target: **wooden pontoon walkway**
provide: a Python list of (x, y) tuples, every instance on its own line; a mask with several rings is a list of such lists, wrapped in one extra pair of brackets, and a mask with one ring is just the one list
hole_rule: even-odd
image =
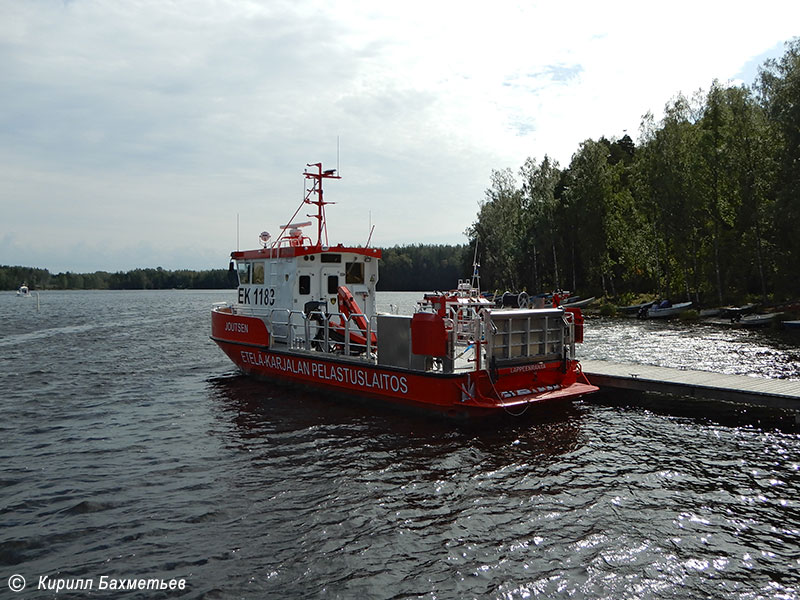
[(717, 400), (780, 408), (800, 410), (800, 381), (779, 380), (737, 375), (716, 374), (712, 372), (661, 367), (639, 364), (621, 363), (593, 360), (581, 360), (582, 369), (591, 382), (601, 388), (614, 388), (638, 391), (651, 391), (679, 395), (692, 398)]

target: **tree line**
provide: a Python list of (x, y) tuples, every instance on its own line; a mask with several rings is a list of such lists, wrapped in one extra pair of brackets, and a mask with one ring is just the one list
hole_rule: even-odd
[[(236, 275), (227, 269), (220, 269), (200, 271), (184, 270), (166, 270), (162, 268), (142, 268), (124, 272), (64, 273), (52, 274), (46, 269), (16, 266), (0, 266), (0, 290), (16, 290), (22, 283), (26, 283), (33, 289), (63, 290), (68, 289), (89, 290), (176, 289), (228, 289), (237, 287)], [(425, 245), (419, 244), (382, 249), (378, 287), (380, 291), (431, 290), (454, 287), (459, 279), (470, 275), (465, 259), (466, 245)]]
[(68, 289), (87, 290), (178, 289), (222, 289), (236, 287), (236, 283), (227, 269), (203, 270), (205, 271), (178, 270), (172, 271), (161, 268), (148, 268), (112, 273), (101, 271), (90, 273), (76, 273), (68, 272), (52, 274), (46, 269), (17, 266), (0, 266), (0, 290), (17, 290), (22, 283), (27, 283), (31, 289), (44, 290), (64, 290)]
[(377, 288), (380, 291), (430, 291), (455, 288), (459, 279), (467, 278), (471, 273), (467, 258), (467, 247), (463, 245), (430, 245), (416, 244), (382, 249), (382, 256), (380, 264), (380, 276)]
[(547, 155), (540, 161), (529, 157), (517, 172), (508, 169), (494, 171), (475, 223), (466, 231), (472, 248), (478, 242), (486, 287), (537, 290), (565, 288), (581, 291), (582, 295), (619, 295), (645, 292), (718, 304), (749, 297), (797, 297), (800, 293), (797, 271), (800, 260), (800, 38), (790, 41), (781, 59), (765, 61), (753, 86), (725, 86), (714, 80), (709, 91), (700, 91), (690, 98), (679, 95), (667, 104), (664, 117), (657, 122), (651, 113), (643, 116), (638, 145), (626, 134), (618, 139), (585, 140), (564, 169)]

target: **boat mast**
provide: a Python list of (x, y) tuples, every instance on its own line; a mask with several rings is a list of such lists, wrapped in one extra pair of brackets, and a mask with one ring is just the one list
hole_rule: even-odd
[(476, 237), (474, 254), (473, 261), (473, 271), (471, 285), (472, 288), (477, 290), (478, 295), (480, 295), (480, 278), (479, 271), (480, 265), (477, 260), (478, 256), (478, 238)]
[[(325, 235), (325, 245), (328, 245), (327, 231), (324, 206), (333, 203), (324, 201), (323, 196), (322, 179), (342, 179), (336, 173), (336, 169), (322, 171), (322, 162), (319, 163), (307, 164), (307, 167), (317, 167), (317, 173), (304, 171), (305, 178), (313, 181), (311, 189), (307, 191), (304, 202), (308, 204), (313, 204), (317, 206), (317, 215), (306, 215), (318, 219), (318, 236), (316, 244), (317, 248), (322, 245), (323, 231)], [(316, 200), (312, 199), (312, 195), (316, 195)]]

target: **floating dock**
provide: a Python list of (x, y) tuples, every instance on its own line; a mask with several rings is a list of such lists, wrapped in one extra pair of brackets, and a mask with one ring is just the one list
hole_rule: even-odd
[(800, 410), (800, 381), (761, 378), (748, 376), (719, 374), (711, 372), (637, 364), (581, 359), (582, 369), (592, 383), (603, 389), (608, 388), (644, 392), (657, 392), (707, 400), (715, 400), (787, 409)]

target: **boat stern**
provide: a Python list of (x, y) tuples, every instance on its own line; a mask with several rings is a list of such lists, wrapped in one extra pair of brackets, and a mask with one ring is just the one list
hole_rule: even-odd
[(250, 346), (268, 346), (270, 337), (264, 320), (256, 316), (236, 314), (234, 308), (226, 303), (219, 303), (212, 306), (211, 319), (211, 339), (218, 343), (225, 343), (240, 344)]

